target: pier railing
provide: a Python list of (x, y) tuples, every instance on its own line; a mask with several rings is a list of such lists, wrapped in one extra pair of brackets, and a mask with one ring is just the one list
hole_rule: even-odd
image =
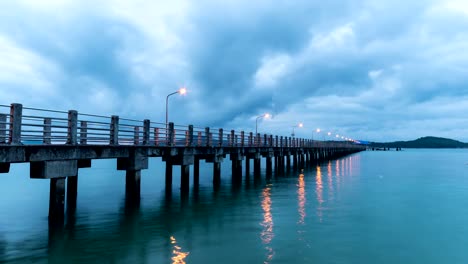
[(251, 132), (197, 127), (192, 125), (184, 126), (171, 123), (166, 124), (151, 121), (147, 119), (143, 120), (128, 119), (113, 115), (109, 116), (81, 113), (74, 110), (64, 111), (24, 107), (20, 104), (13, 104), (9, 105), (0, 105), (0, 145), (47, 145), (51, 144), (62, 145), (124, 145), (147, 146), (176, 147), (261, 147), (284, 148), (302, 148), (307, 147), (311, 148), (342, 147), (350, 148), (359, 147), (351, 142), (314, 141), (310, 139), (281, 136), (269, 134), (255, 134)]

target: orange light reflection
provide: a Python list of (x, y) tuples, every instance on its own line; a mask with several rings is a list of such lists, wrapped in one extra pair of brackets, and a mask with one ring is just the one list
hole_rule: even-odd
[(183, 252), (181, 251), (181, 247), (177, 245), (177, 241), (176, 241), (175, 237), (171, 236), (170, 239), (173, 246), (173, 252), (172, 250), (173, 255), (171, 259), (173, 264), (184, 264), (187, 263), (183, 260), (191, 253), (187, 252)]
[(299, 176), (298, 183), (298, 192), (297, 190), (298, 198), (298, 212), (300, 217), (298, 223), (300, 224), (304, 224), (306, 214), (305, 210), (306, 198), (305, 193), (306, 195), (305, 188), (304, 174), (301, 173)]
[(261, 204), (263, 211), (263, 222), (260, 224), (264, 227), (260, 235), (262, 242), (266, 245), (265, 249), (267, 250), (267, 255), (266, 259), (263, 263), (269, 263), (273, 258), (275, 252), (274, 252), (273, 248), (269, 245), (274, 237), (273, 228), (274, 224), (271, 212), (271, 189), (269, 184), (263, 191), (262, 194), (263, 199)]
[(318, 206), (317, 207), (317, 212), (319, 217), (320, 223), (322, 220), (322, 210), (323, 196), (323, 192), (322, 194), (323, 189), (322, 176), (321, 169), (318, 165), (316, 168), (316, 190)]

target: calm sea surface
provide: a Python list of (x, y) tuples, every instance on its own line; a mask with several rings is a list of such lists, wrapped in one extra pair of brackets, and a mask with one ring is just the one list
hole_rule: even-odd
[(13, 164), (9, 174), (0, 174), (0, 263), (360, 263), (425, 263), (468, 263), (468, 150), (406, 150), (399, 152), (364, 152), (308, 168), (301, 172), (292, 172), (274, 176), (267, 180), (263, 174), (260, 180), (246, 179), (240, 187), (232, 187), (229, 158), (223, 163), (221, 188), (215, 192), (212, 187), (212, 164), (201, 163), (201, 187), (197, 193), (192, 190), (188, 199), (181, 199), (179, 192), (179, 167), (174, 168), (174, 191), (171, 197), (166, 197), (164, 190), (164, 165), (159, 158), (150, 160), (150, 168), (142, 172), (141, 204), (139, 210), (125, 206), (125, 172), (116, 171), (116, 160), (93, 161), (92, 169), (80, 169), (76, 217), (69, 220), (62, 230), (49, 230), (47, 218), (49, 180), (29, 179), (29, 165)]

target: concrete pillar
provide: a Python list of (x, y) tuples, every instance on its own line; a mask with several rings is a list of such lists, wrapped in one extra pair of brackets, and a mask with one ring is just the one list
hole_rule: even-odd
[(247, 156), (245, 159), (245, 171), (246, 177), (248, 177), (250, 173), (250, 158)]
[(165, 179), (165, 185), (166, 191), (171, 191), (172, 189), (172, 181), (173, 165), (170, 161), (166, 161)]
[(76, 210), (77, 200), (78, 177), (79, 176), (70, 176), (68, 177), (67, 178), (67, 189), (66, 193), (67, 207), (67, 214), (74, 214)]
[(65, 176), (60, 178), (54, 178), (50, 179), (50, 186), (49, 209), (49, 223), (55, 223), (59, 224), (63, 223), (64, 219), (64, 210), (65, 188)]
[(286, 166), (288, 170), (291, 168), (291, 158), (289, 154), (285, 156), (286, 160)]
[(295, 153), (293, 155), (293, 168), (296, 169), (297, 169), (298, 165), (298, 155), (299, 154)]
[(140, 198), (141, 175), (141, 170), (126, 170), (126, 184), (125, 188), (126, 192), (125, 191), (127, 203), (128, 202), (136, 204), (139, 204)]
[(11, 104), (10, 111), (10, 119), (9, 144), (16, 144), (16, 145), (21, 143), (21, 136), (22, 116), (22, 105), (20, 104)]
[(270, 157), (266, 157), (266, 172), (267, 176), (271, 176), (272, 174), (272, 158)]
[(195, 156), (194, 159), (194, 178), (193, 183), (195, 188), (198, 188), (199, 186), (199, 158)]
[(254, 176), (256, 177), (260, 176), (261, 164), (261, 159), (260, 157), (256, 158), (258, 157), (254, 158)]
[(181, 193), (185, 194), (189, 192), (189, 165), (181, 165)]
[(213, 185), (216, 187), (220, 185), (221, 181), (221, 163), (219, 162), (213, 162)]

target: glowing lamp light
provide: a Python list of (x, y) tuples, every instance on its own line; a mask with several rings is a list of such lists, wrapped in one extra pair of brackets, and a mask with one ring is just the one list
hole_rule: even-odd
[(187, 91), (185, 87), (183, 87), (179, 89), (178, 92), (180, 95), (184, 95), (188, 92)]
[(337, 138), (341, 137), (337, 134), (336, 137)]
[(264, 116), (265, 119), (267, 119), (271, 117), (272, 116), (268, 113), (265, 113)]
[(326, 133), (329, 135), (327, 136), (331, 136), (332, 133), (330, 132)]
[(322, 132), (321, 131), (320, 128), (317, 128), (316, 131), (318, 133)]
[(302, 128), (303, 127), (303, 123), (299, 123), (298, 126), (298, 127)]

